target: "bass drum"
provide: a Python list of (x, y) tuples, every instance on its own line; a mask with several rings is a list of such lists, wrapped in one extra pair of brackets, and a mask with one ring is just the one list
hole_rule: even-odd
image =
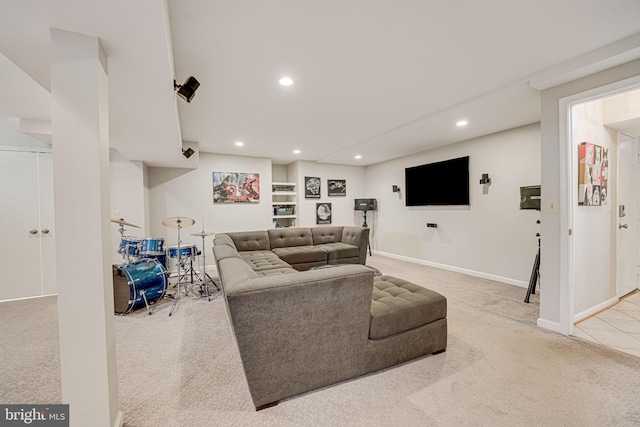
[(159, 300), (165, 295), (168, 283), (167, 272), (165, 268), (161, 263), (154, 259), (145, 259), (129, 264), (113, 266), (114, 309), (115, 314), (124, 315), (139, 307), (145, 306), (145, 298), (148, 305), (152, 304)]

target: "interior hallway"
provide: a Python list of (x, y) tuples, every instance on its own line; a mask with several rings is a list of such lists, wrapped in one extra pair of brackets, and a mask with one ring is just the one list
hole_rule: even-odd
[(640, 292), (636, 291), (635, 292), (621, 299), (619, 303), (606, 310), (599, 313), (575, 325), (575, 329), (574, 336), (593, 342), (598, 343), (617, 350), (640, 357)]

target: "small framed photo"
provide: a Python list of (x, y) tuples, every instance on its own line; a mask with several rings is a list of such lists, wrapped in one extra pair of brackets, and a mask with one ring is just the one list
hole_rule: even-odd
[(327, 179), (328, 187), (328, 196), (336, 196), (341, 197), (339, 196), (346, 197), (346, 180), (342, 179)]
[(321, 182), (320, 178), (316, 177), (305, 177), (305, 198), (309, 199), (310, 198), (321, 198)]
[(316, 203), (316, 224), (331, 224), (332, 220), (332, 212), (331, 203)]

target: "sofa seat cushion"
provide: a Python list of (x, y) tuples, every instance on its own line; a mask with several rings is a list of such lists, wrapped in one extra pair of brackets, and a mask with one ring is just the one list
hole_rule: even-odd
[(306, 246), (284, 247), (272, 249), (273, 252), (285, 262), (292, 265), (297, 264), (312, 263), (316, 263), (320, 262), (325, 263), (327, 262), (327, 252), (321, 248), (312, 245), (310, 246)]
[(287, 267), (285, 268), (275, 268), (256, 271), (257, 276), (260, 277), (279, 275), (289, 274), (293, 273), (297, 273), (298, 271), (291, 267)]
[(345, 258), (358, 258), (360, 251), (358, 247), (353, 245), (348, 244), (339, 242), (334, 243), (320, 244), (315, 246), (322, 249), (327, 252), (327, 259), (330, 263), (333, 260)]
[(280, 268), (291, 268), (290, 265), (280, 259), (277, 255), (270, 251), (245, 251), (240, 253), (240, 255), (245, 262), (256, 272), (266, 270)]
[(436, 320), (446, 318), (446, 298), (440, 294), (402, 279), (384, 275), (374, 279), (373, 299), (371, 309), (371, 318), (369, 335), (370, 339), (379, 339), (410, 330), (430, 323)]

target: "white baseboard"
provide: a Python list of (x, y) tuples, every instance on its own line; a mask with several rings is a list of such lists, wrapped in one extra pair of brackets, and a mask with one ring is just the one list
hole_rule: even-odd
[(518, 280), (495, 275), (478, 271), (433, 262), (385, 252), (376, 251), (373, 253), (392, 258), (397, 259), (418, 264), (425, 265), (433, 267), (456, 272), (476, 277), (492, 280), (524, 288), (528, 288), (528, 282)]
[(615, 304), (619, 302), (619, 297), (614, 297), (590, 308), (574, 315), (574, 323), (578, 322), (587, 318)]
[(536, 323), (538, 327), (542, 328), (558, 333), (562, 333), (561, 330), (560, 325), (559, 323), (540, 318), (538, 318)]
[(122, 411), (118, 411), (116, 418), (114, 422), (114, 427), (123, 427), (124, 425), (124, 419)]
[(6, 302), (15, 301), (32, 299), (39, 298), (54, 296), (57, 296), (57, 293), (53, 294), (39, 295), (34, 296), (24, 297), (14, 298), (12, 299), (0, 300), (0, 304), (2, 302)]

